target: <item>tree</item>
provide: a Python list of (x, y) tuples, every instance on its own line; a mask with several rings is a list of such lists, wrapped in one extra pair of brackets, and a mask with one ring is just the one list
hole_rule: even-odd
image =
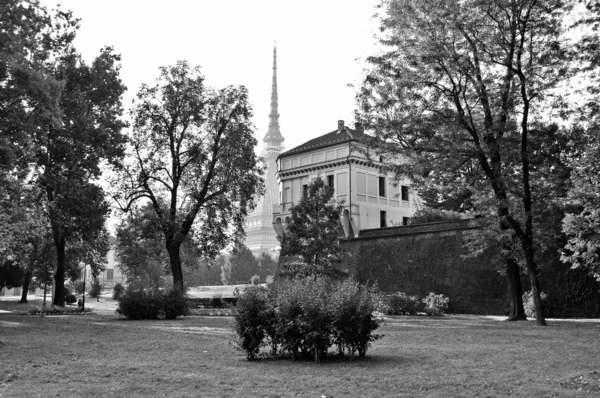
[(575, 170), (571, 175), (572, 187), (569, 193), (569, 203), (574, 207), (572, 212), (567, 213), (563, 221), (563, 230), (569, 239), (560, 259), (571, 264), (573, 268), (581, 267), (588, 270), (590, 274), (600, 281), (600, 141), (597, 129), (591, 129), (595, 137), (585, 151), (579, 156), (573, 160)]
[(119, 161), (123, 153), (124, 136), (120, 133), (125, 124), (119, 119), (122, 113), (121, 96), (125, 89), (119, 78), (119, 56), (112, 53), (112, 48), (104, 48), (91, 65), (87, 65), (77, 53), (71, 52), (61, 58), (56, 71), (57, 77), (66, 83), (59, 104), (63, 112), (62, 123), (55, 125), (50, 125), (38, 130), (35, 136), (36, 156), (39, 169), (38, 182), (47, 194), (50, 221), (57, 254), (57, 264), (54, 276), (54, 305), (64, 305), (63, 291), (65, 276), (65, 249), (67, 241), (92, 241), (103, 228), (109, 209), (103, 189), (92, 182), (101, 175), (100, 163), (104, 161), (111, 163)]
[(162, 281), (165, 277), (165, 265), (168, 261), (162, 248), (161, 233), (153, 211), (148, 205), (139, 209), (133, 209), (117, 228), (116, 236), (117, 240), (116, 253), (119, 259), (121, 271), (126, 278), (128, 284), (136, 284), (148, 287), (162, 287)]
[(572, 130), (583, 130), (584, 144), (567, 160), (574, 171), (570, 175), (571, 187), (569, 193), (568, 202), (572, 207), (563, 220), (563, 231), (569, 237), (560, 259), (576, 268), (580, 267), (586, 270), (600, 282), (600, 163), (600, 108), (598, 98), (600, 94), (600, 60), (598, 49), (600, 45), (600, 1), (585, 2), (585, 15), (575, 22), (575, 26), (588, 28), (575, 45), (575, 57), (578, 62), (581, 81), (586, 82), (585, 91), (587, 100), (578, 111), (577, 120), (578, 124)]
[(249, 248), (243, 245), (241, 247), (236, 249), (230, 259), (231, 269), (230, 284), (249, 283), (252, 277), (260, 274), (260, 267), (259, 262), (252, 253)]
[(76, 22), (69, 13), (58, 12), (53, 19), (44, 7), (40, 7), (38, 1), (6, 0), (0, 4), (0, 185), (10, 182), (17, 183), (24, 178), (28, 171), (27, 164), (33, 160), (33, 154), (31, 150), (31, 135), (40, 124), (45, 124), (60, 118), (58, 99), (65, 83), (54, 78), (50, 71), (58, 53), (71, 46)]
[(309, 184), (307, 192), (300, 200), (296, 206), (292, 207), (288, 230), (286, 232), (281, 247), (281, 256), (300, 256), (305, 263), (300, 264), (293, 261), (283, 262), (281, 275), (285, 277), (308, 276), (339, 276), (340, 272), (332, 266), (341, 261), (342, 253), (339, 239), (343, 234), (340, 223), (340, 217), (342, 210), (342, 205), (333, 200), (333, 188), (329, 187), (320, 177)]
[(160, 75), (156, 86), (142, 85), (132, 110), (133, 132), (130, 138), (129, 162), (120, 172), (120, 192), (115, 198), (123, 210), (128, 211), (140, 200), (150, 203), (159, 224), (169, 258), (175, 288), (183, 290), (183, 280), (180, 253), (181, 245), (194, 229), (194, 241), (205, 257), (214, 258), (230, 241), (239, 241), (243, 234), (243, 219), (255, 205), (255, 199), (262, 191), (261, 167), (253, 148), (257, 145), (250, 119), (252, 115), (245, 87), (229, 87), (216, 91), (205, 87), (199, 67), (191, 67), (183, 60), (173, 66), (160, 68)]
[(114, 162), (122, 155), (123, 143), (121, 113), (121, 96), (125, 89), (119, 78), (119, 56), (114, 54), (111, 48), (104, 48), (88, 66), (72, 46), (79, 22), (71, 13), (58, 10), (51, 16), (37, 1), (8, 0), (1, 5), (0, 98), (0, 157), (10, 181), (17, 185), (31, 175), (46, 197), (48, 214), (57, 256), (54, 277), (55, 304), (64, 305), (63, 289), (66, 275), (65, 252), (68, 240), (89, 240), (102, 229), (108, 208), (102, 189), (93, 183), (101, 174), (100, 161)]
[(427, 1), (393, 0), (384, 2), (386, 15), (382, 16), (383, 43), (389, 50), (381, 55), (369, 58), (374, 67), (367, 77), (359, 95), (361, 116), (395, 154), (402, 153), (405, 164), (398, 169), (409, 175), (426, 175), (436, 181), (443, 180), (450, 191), (458, 193), (465, 188), (472, 193), (475, 186), (484, 195), (491, 195), (500, 230), (515, 237), (531, 282), (538, 326), (546, 324), (542, 311), (535, 250), (536, 240), (534, 225), (537, 210), (534, 201), (531, 139), (547, 129), (545, 121), (554, 91), (567, 76), (569, 58), (562, 39), (561, 19), (567, 9), (562, 1), (511, 0)]

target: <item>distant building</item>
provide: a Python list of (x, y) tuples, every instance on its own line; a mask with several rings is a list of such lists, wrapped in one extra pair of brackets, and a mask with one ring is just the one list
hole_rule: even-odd
[(279, 243), (272, 227), (273, 208), (278, 202), (278, 191), (276, 159), (284, 148), (282, 144), (284, 139), (280, 132), (278, 106), (277, 75), (277, 59), (276, 48), (274, 48), (273, 55), (273, 67), (272, 84), (270, 120), (268, 130), (263, 140), (265, 144), (262, 154), (266, 164), (267, 168), (265, 176), (265, 185), (266, 191), (263, 197), (259, 199), (256, 209), (247, 217), (245, 227), (246, 237), (245, 244), (252, 252), (256, 257), (262, 252), (267, 252), (273, 257), (278, 256), (278, 249)]
[(344, 209), (341, 221), (345, 236), (349, 238), (359, 237), (361, 230), (402, 225), (408, 225), (420, 199), (410, 190), (408, 179), (404, 180), (394, 187), (394, 180), (384, 173), (382, 159), (378, 157), (374, 159), (369, 155), (368, 148), (360, 141), (365, 135), (361, 125), (357, 124), (354, 130), (344, 125), (344, 120), (339, 120), (337, 129), (280, 154), (277, 159), (279, 183), (279, 204), (274, 207), (273, 226), (278, 236), (282, 237), (285, 233), (292, 208), (300, 199), (308, 187), (309, 182), (320, 176), (334, 189), (335, 200), (343, 202)]

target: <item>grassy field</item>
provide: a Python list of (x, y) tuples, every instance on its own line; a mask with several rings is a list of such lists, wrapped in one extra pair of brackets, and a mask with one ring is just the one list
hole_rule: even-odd
[(600, 396), (600, 322), (550, 321), (547, 328), (536, 327), (533, 322), (510, 323), (477, 316), (411, 317), (389, 317), (380, 331), (386, 337), (374, 343), (365, 360), (337, 360), (316, 365), (308, 362), (293, 362), (288, 359), (265, 359), (250, 363), (231, 344), (230, 317), (190, 317), (174, 321), (127, 321), (114, 316), (87, 315), (83, 316), (29, 316), (0, 314), (0, 397), (74, 397), (91, 396), (114, 397), (170, 396), (227, 397), (461, 397), (482, 396), (563, 397)]

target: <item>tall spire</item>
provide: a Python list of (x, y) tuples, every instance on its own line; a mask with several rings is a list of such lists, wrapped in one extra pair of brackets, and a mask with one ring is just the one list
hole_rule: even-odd
[(276, 46), (274, 46), (273, 55), (273, 71), (272, 82), (271, 105), (271, 110), (269, 116), (269, 125), (268, 130), (263, 140), (269, 146), (280, 146), (284, 140), (283, 136), (281, 135), (279, 123), (278, 102), (277, 79), (277, 57)]

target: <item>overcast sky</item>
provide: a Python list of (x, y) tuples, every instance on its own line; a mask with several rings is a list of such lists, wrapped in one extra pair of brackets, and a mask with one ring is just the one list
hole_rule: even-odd
[(337, 128), (337, 119), (344, 119), (347, 125), (353, 125), (354, 98), (356, 89), (347, 85), (360, 83), (365, 66), (364, 59), (375, 52), (375, 33), (379, 24), (373, 17), (379, 0), (306, 0), (302, 2), (267, 0), (173, 0), (169, 1), (145, 0), (41, 0), (42, 4), (52, 9), (59, 3), (82, 20), (75, 44), (86, 60), (90, 62), (102, 46), (111, 45), (122, 57), (121, 77), (128, 89), (124, 97), (124, 109), (128, 109), (141, 83), (152, 83), (158, 75), (158, 67), (174, 64), (179, 59), (201, 66), (208, 85), (218, 88), (231, 84), (244, 85), (249, 89), (258, 139), (261, 143), (267, 130), (270, 101), (273, 43), (277, 41), (280, 125), (286, 149), (290, 149), (308, 140)]

